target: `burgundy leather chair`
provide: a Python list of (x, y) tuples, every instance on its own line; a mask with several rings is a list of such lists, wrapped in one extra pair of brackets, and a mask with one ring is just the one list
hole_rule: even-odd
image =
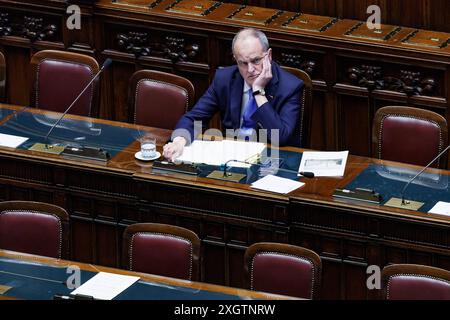
[[(376, 113), (374, 119), (372, 137), (372, 156), (375, 158), (401, 162), (424, 166), (434, 158), (446, 147), (448, 138), (448, 129), (446, 119), (434, 112), (417, 108), (396, 106), (387, 106), (379, 109)], [(444, 155), (432, 166), (445, 169), (447, 161), (447, 155)]]
[(151, 70), (141, 70), (134, 73), (130, 80), (129, 102), (131, 114), (130, 119), (133, 123), (148, 126), (173, 130), (176, 124), (182, 115), (191, 108), (194, 102), (194, 96), (195, 94), (194, 87), (188, 79), (174, 74)]
[(247, 287), (253, 290), (285, 295), (309, 299), (317, 299), (319, 290), (321, 275), (321, 258), (314, 252), (305, 248), (286, 244), (262, 242), (251, 245), (246, 251), (244, 256), (245, 264), (244, 268)]
[(4, 202), (0, 202), (0, 248), (2, 249), (58, 258), (68, 258), (69, 238), (69, 216), (65, 209), (58, 206), (39, 202), (25, 201), (8, 201)]
[(438, 268), (423, 265), (405, 264), (395, 264), (383, 268), (382, 275), (383, 298), (390, 300), (450, 300), (450, 271)]
[(128, 226), (125, 230), (123, 236), (123, 255), (124, 259), (123, 264), (125, 268), (129, 270), (194, 281), (199, 280), (199, 268), (200, 240), (194, 232), (180, 227), (162, 224), (144, 223), (139, 223)]
[[(59, 112), (64, 112), (99, 70), (99, 66), (96, 60), (89, 56), (70, 52), (51, 50), (43, 50), (34, 54), (31, 60), (31, 106), (42, 109)], [(72, 108), (69, 113), (78, 115), (98, 117), (98, 78), (85, 92), (79, 100)]]
[(312, 80), (308, 74), (304, 71), (300, 69), (286, 66), (281, 66), (284, 70), (289, 72), (304, 82), (304, 86), (301, 95), (301, 102), (300, 125), (300, 136), (301, 146), (304, 148), (309, 148), (311, 145), (312, 116), (313, 110), (313, 97), (312, 93), (313, 85)]

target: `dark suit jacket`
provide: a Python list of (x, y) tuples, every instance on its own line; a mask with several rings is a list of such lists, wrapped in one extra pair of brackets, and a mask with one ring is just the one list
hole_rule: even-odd
[[(303, 81), (280, 68), (274, 61), (272, 67), (272, 78), (265, 89), (268, 102), (259, 107), (252, 117), (260, 129), (267, 129), (269, 141), (271, 138), (270, 129), (279, 129), (279, 145), (301, 146), (300, 135), (300, 114), (301, 110), (300, 99)], [(173, 137), (183, 135), (190, 143), (200, 132), (194, 132), (194, 121), (202, 121), (203, 127), (217, 111), (220, 111), (223, 129), (232, 129), (236, 130), (240, 128), (241, 108), (244, 81), (236, 65), (217, 70), (212, 83), (206, 92), (198, 101), (195, 106), (178, 121)], [(186, 129), (185, 134), (178, 129)]]

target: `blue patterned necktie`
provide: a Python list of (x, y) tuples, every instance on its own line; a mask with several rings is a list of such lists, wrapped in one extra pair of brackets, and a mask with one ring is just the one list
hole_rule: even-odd
[(248, 92), (249, 98), (244, 110), (243, 119), (241, 127), (241, 129), (245, 130), (254, 129), (255, 125), (256, 125), (255, 121), (254, 121), (250, 118), (257, 109), (257, 105), (251, 89), (249, 89)]

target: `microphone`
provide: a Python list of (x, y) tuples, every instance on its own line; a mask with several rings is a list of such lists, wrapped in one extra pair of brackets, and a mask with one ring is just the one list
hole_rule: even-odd
[[(231, 176), (231, 173), (227, 172), (228, 165), (230, 162), (234, 162), (252, 165), (256, 165), (261, 166), (260, 164), (248, 162), (248, 161), (237, 160), (235, 159), (231, 159), (227, 161), (226, 161), (224, 165), (223, 176), (224, 180), (225, 179), (230, 176)], [(312, 172), (299, 172), (292, 170), (277, 168), (278, 172), (279, 171), (291, 173), (297, 173), (307, 178), (314, 178), (314, 173)]]
[[(30, 150), (33, 150), (45, 152), (59, 154), (64, 151), (65, 151), (65, 147), (53, 146), (48, 144), (48, 139), (51, 133), (81, 97), (85, 92), (91, 85), (100, 75), (103, 71), (111, 65), (113, 59), (107, 58), (104, 62), (101, 68), (97, 73), (87, 84), (79, 94), (67, 108), (64, 112), (58, 119), (51, 127), (47, 133), (44, 138), (44, 144), (37, 143), (30, 148)], [(98, 160), (105, 160), (104, 158), (109, 156), (101, 149), (90, 148), (88, 153), (92, 153), (86, 157), (88, 158)], [(97, 151), (98, 153), (102, 153), (104, 154), (97, 157), (92, 155), (93, 151)], [(71, 152), (70, 152), (68, 152), (72, 155), (77, 156)], [(83, 155), (79, 155), (80, 157), (84, 157)], [(75, 150), (80, 151), (80, 148)]]
[(89, 82), (75, 99), (64, 112), (56, 122), (50, 129), (46, 135), (44, 139), (46, 147), (48, 147), (47, 141), (49, 136), (54, 129), (75, 104), (81, 97), (84, 93), (90, 86), (106, 68), (112, 63), (112, 59), (108, 58), (104, 61), (104, 62), (101, 68), (97, 73)]
[(437, 160), (446, 152), (450, 149), (450, 145), (449, 145), (442, 151), (432, 160), (425, 166), (412, 178), (408, 181), (401, 191), (401, 199), (396, 198), (392, 198), (384, 205), (393, 207), (407, 209), (417, 211), (425, 203), (408, 200), (405, 200), (405, 192), (410, 184)]

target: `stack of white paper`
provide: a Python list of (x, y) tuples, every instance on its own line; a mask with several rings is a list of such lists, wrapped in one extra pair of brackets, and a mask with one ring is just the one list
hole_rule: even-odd
[(279, 193), (286, 194), (304, 185), (304, 183), (272, 175), (268, 175), (263, 178), (255, 182), (250, 186), (253, 188), (273, 192)]
[(111, 300), (134, 283), (140, 279), (139, 277), (115, 274), (110, 273), (100, 272), (75, 290), (70, 293), (73, 295), (78, 295), (76, 294), (91, 296), (95, 299)]
[[(189, 146), (185, 147), (182, 155), (175, 160), (187, 163), (199, 163), (218, 166), (224, 164), (230, 160), (246, 161), (249, 162), (258, 155), (261, 154), (265, 147), (264, 143), (240, 141), (225, 140), (219, 141), (206, 141), (196, 140)], [(230, 165), (237, 167), (247, 167), (249, 166), (241, 163), (232, 162)]]

